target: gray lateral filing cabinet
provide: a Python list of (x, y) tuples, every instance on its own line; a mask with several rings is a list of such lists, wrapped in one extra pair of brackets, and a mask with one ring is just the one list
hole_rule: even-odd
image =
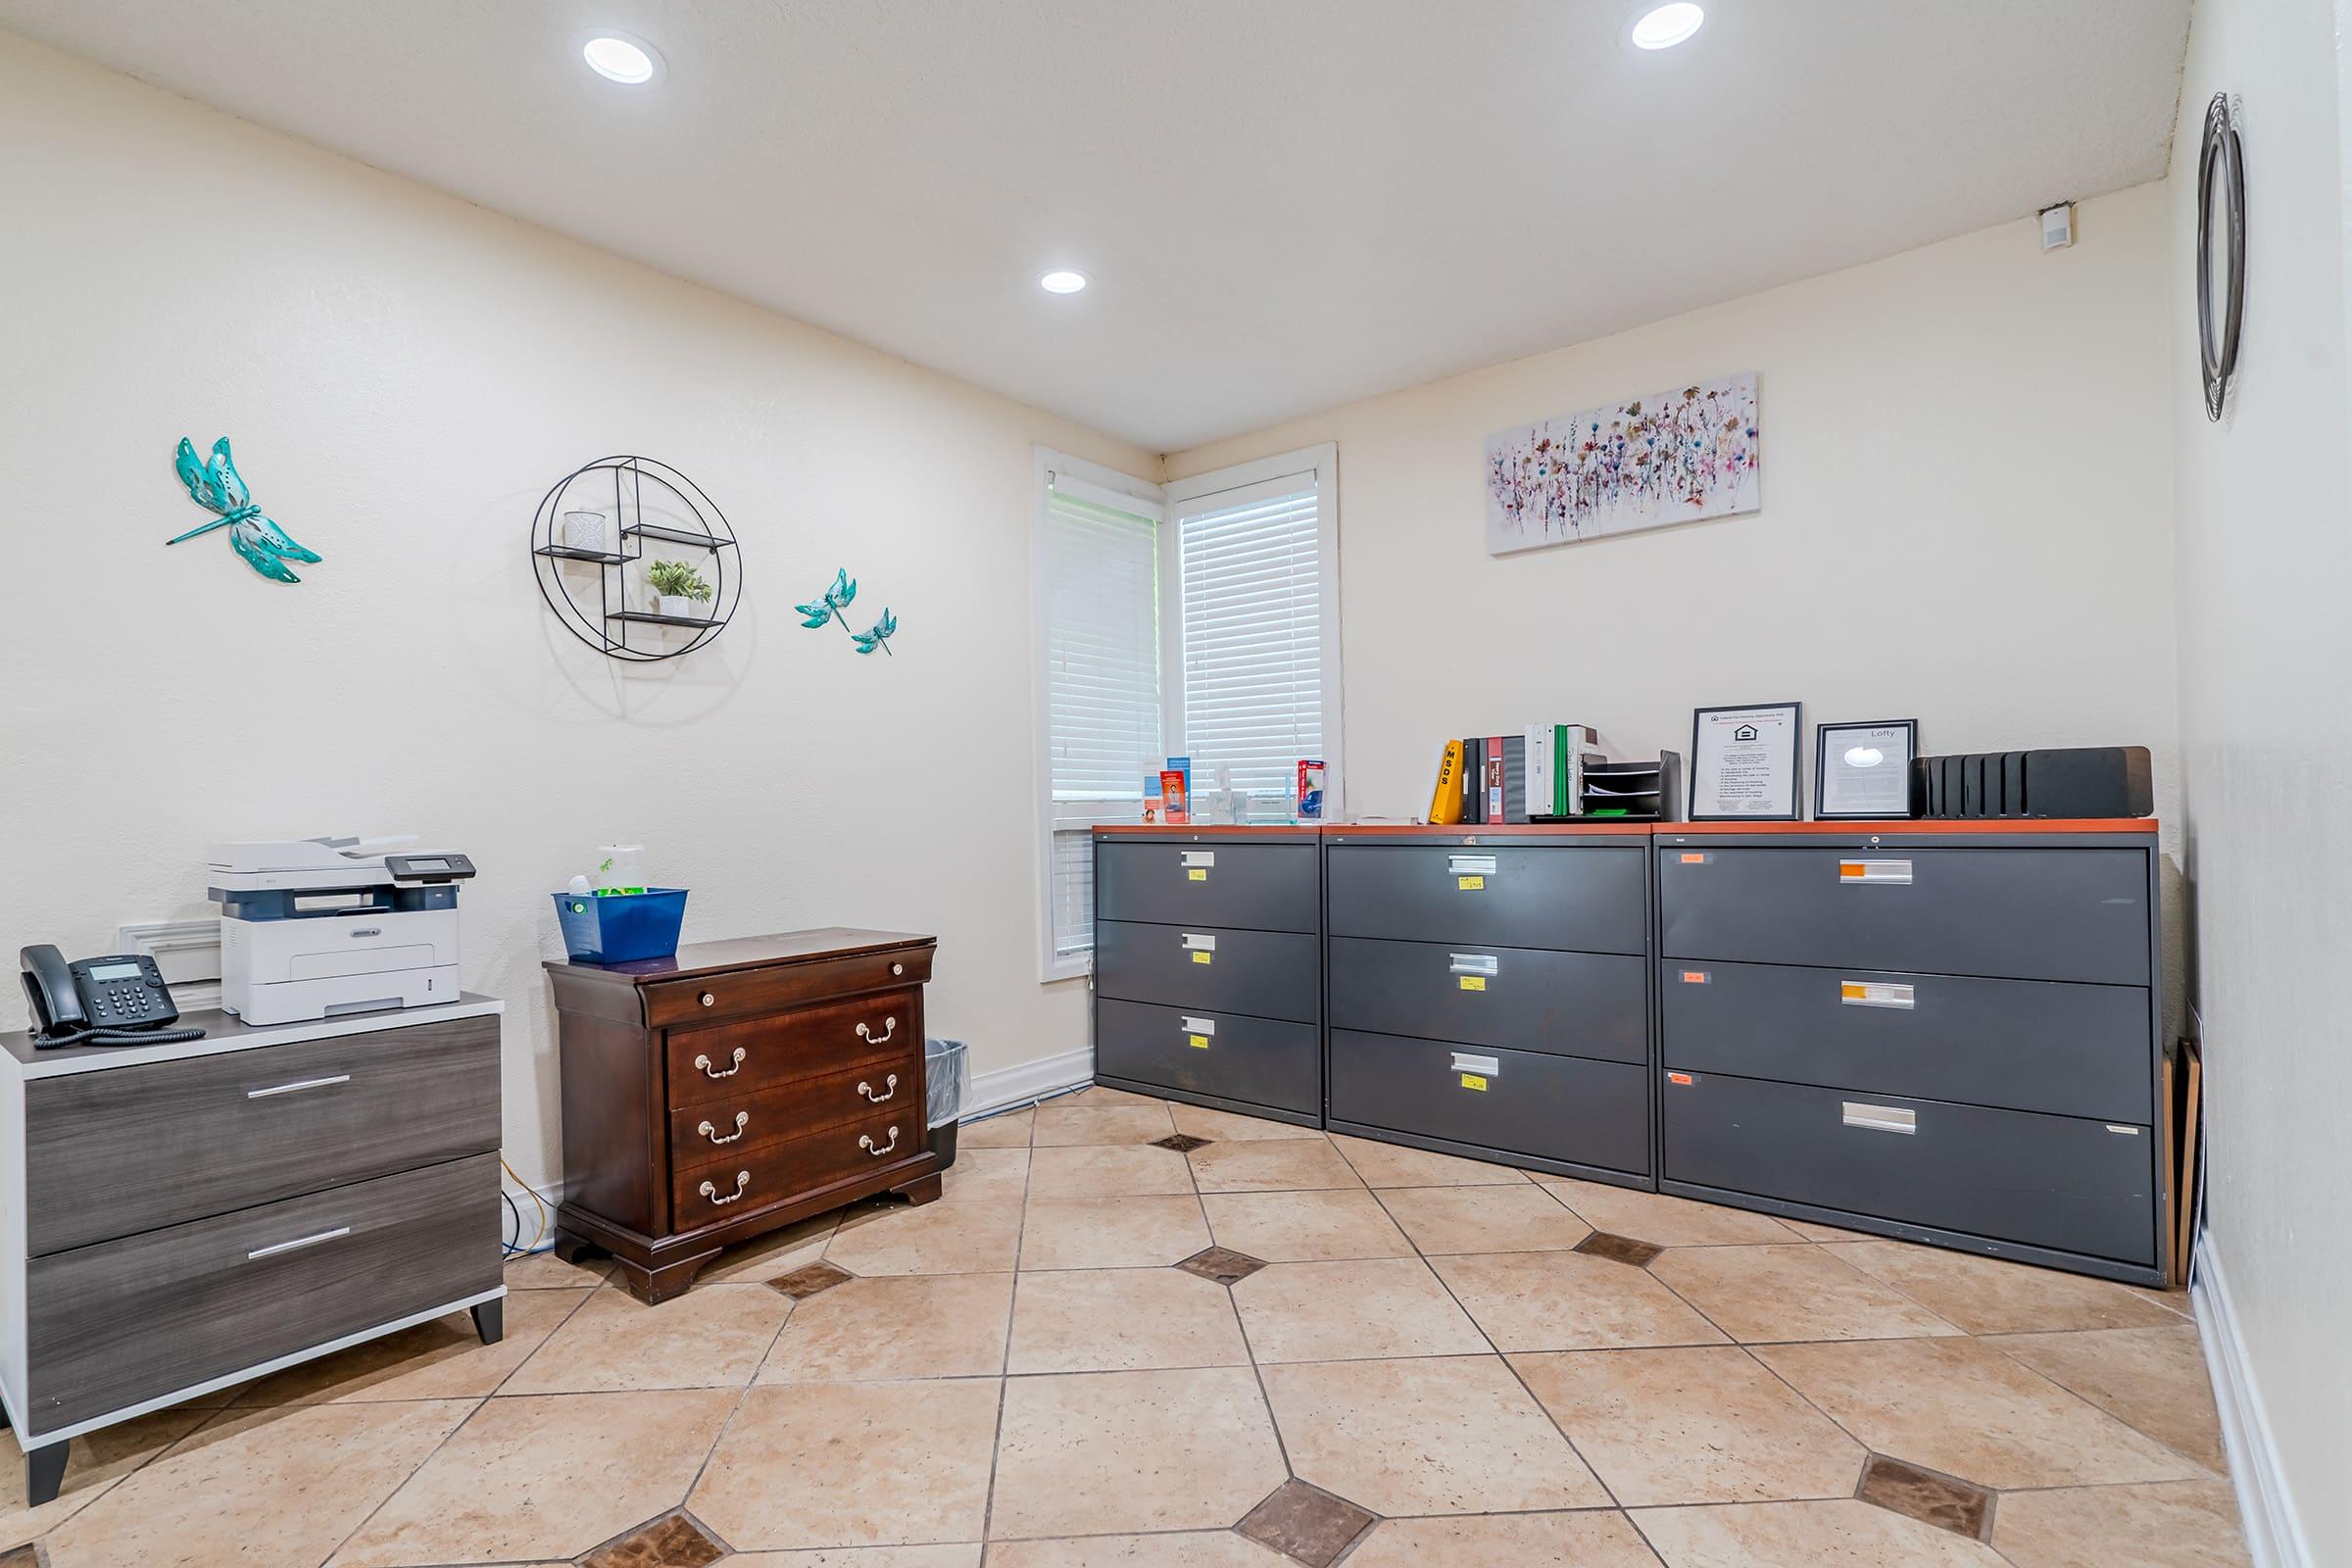
[(1324, 831), (1328, 958), (1328, 1126), (1352, 1134), (1630, 1186), (1653, 1186), (1650, 1101), (1649, 830), (1645, 824), (1595, 824), (1410, 828), (1330, 826)]
[(1096, 940), (1094, 997), (1098, 1081), (1141, 1093), (1309, 1126), (1320, 1126), (1323, 1113), (1322, 997), (1322, 859), (1315, 827), (1136, 827), (1098, 828), (1094, 834)]
[(73, 1438), (448, 1313), (468, 1308), (485, 1343), (501, 1337), (500, 1001), (469, 995), (445, 1004), (259, 1028), (212, 1010), (182, 1016), (207, 1038), (168, 1045), (36, 1050), (28, 1034), (0, 1035), (0, 1401), (26, 1456), (29, 1502), (56, 1496)]
[(2162, 1067), (2156, 840), (2150, 823), (2007, 824), (1988, 833), (1922, 822), (1705, 830), (1682, 823), (1656, 831), (1663, 1191), (2159, 1287), (2169, 1271), (2167, 1169), (2157, 1089)]

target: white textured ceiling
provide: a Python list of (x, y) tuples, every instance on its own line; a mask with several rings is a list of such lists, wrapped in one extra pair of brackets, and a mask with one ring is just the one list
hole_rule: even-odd
[[(1242, 432), (1322, 407), (1558, 346), (2163, 175), (2190, 0), (1708, 0), (1709, 24), (1689, 46), (1646, 56), (1620, 41), (1636, 0), (596, 0), (595, 4), (463, 0), (0, 0), (0, 24), (376, 166), (812, 322), (1161, 452)], [(576, 43), (598, 26), (634, 30), (665, 54), (668, 79), (653, 89), (620, 89), (586, 73)], [(1052, 298), (1033, 280), (1054, 265), (1090, 273), (1086, 294)]]

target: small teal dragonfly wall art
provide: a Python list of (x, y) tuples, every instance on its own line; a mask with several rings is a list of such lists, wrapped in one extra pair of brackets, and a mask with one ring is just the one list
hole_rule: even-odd
[(805, 628), (813, 629), (838, 621), (860, 655), (869, 655), (878, 649), (895, 658), (888, 642), (899, 627), (895, 615), (887, 606), (873, 626), (861, 633), (851, 626), (842, 612), (856, 597), (858, 585), (847, 573), (845, 567), (838, 569), (833, 583), (817, 598), (795, 607)]
[(192, 443), (183, 436), (175, 452), (175, 470), (193, 499), (220, 515), (166, 542), (167, 548), (219, 528), (228, 528), (231, 547), (256, 573), (272, 580), (292, 584), (302, 580), (285, 563), (316, 564), (323, 558), (293, 540), (281, 527), (251, 502), (249, 490), (233, 465), (228, 437), (222, 436), (215, 442), (209, 460), (200, 461)]

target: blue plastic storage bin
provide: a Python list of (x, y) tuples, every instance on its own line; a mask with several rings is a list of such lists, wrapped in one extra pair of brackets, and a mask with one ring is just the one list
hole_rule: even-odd
[(553, 895), (567, 955), (574, 962), (614, 963), (674, 956), (678, 945), (688, 889), (652, 889), (640, 894), (583, 894), (560, 893)]

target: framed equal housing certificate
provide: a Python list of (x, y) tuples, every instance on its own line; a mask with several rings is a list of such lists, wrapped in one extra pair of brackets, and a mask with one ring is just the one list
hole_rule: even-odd
[(1799, 813), (1799, 777), (1800, 703), (1694, 710), (1690, 820), (1797, 820)]

